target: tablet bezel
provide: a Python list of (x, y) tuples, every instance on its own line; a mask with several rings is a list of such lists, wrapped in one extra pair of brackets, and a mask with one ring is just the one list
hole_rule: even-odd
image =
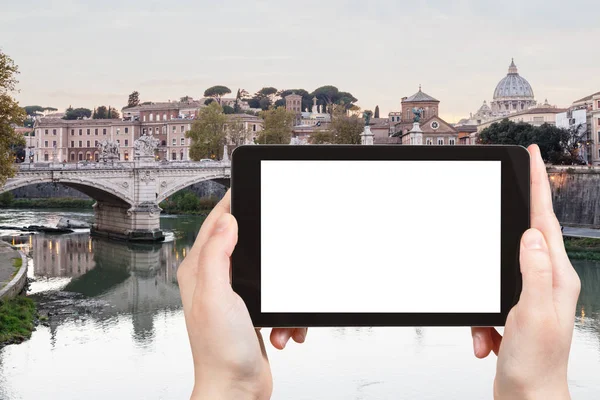
[[(519, 248), (521, 235), (530, 227), (530, 163), (528, 150), (520, 146), (423, 146), (389, 145), (360, 146), (356, 145), (313, 145), (303, 146), (281, 145), (249, 145), (236, 148), (232, 155), (231, 176), (231, 211), (238, 221), (238, 242), (232, 256), (232, 287), (245, 302), (255, 327), (342, 326), (504, 326), (509, 311), (517, 303), (521, 290), (521, 276), (519, 262)], [(261, 217), (261, 181), (260, 164), (262, 160), (352, 160), (471, 161), (501, 161), (501, 313), (261, 313), (261, 243), (260, 239)]]

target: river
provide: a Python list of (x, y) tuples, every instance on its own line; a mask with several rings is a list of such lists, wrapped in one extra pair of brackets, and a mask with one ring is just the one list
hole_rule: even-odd
[[(14, 237), (6, 240), (20, 246), (28, 255), (29, 277), (33, 279), (28, 293), (40, 303), (40, 309), (52, 311), (46, 326), (39, 326), (30, 340), (18, 345), (10, 345), (0, 350), (0, 400), (81, 399), (188, 399), (192, 386), (192, 363), (176, 279), (177, 267), (191, 247), (202, 218), (186, 216), (161, 218), (161, 227), (168, 232), (166, 243), (158, 245), (132, 245), (92, 238), (86, 230), (61, 236), (41, 235)], [(283, 352), (268, 347), (274, 378), (274, 399), (463, 399), (491, 399), (496, 358), (478, 360), (473, 356), (470, 333), (467, 328), (360, 328), (336, 329), (310, 329), (305, 345), (291, 343)], [(600, 395), (600, 263), (574, 262), (582, 281), (582, 292), (579, 303), (569, 371), (569, 382), (574, 399), (598, 399)], [(73, 219), (92, 220), (92, 212), (32, 210), (0, 210), (0, 225), (54, 225), (62, 215)]]

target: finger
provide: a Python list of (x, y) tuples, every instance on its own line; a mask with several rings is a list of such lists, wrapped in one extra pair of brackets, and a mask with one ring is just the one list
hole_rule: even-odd
[(213, 231), (206, 241), (203, 245), (199, 258), (198, 269), (195, 293), (201, 286), (203, 290), (214, 288), (221, 290), (231, 290), (230, 279), (230, 257), (237, 242), (237, 223), (234, 217), (228, 213), (223, 213), (214, 224)]
[(494, 328), (490, 328), (490, 333), (493, 345), (492, 350), (497, 357), (499, 353), (502, 340), (502, 337), (498, 331)]
[(539, 310), (553, 308), (553, 275), (552, 264), (547, 244), (545, 238), (539, 230), (533, 228), (526, 231), (523, 235), (521, 240), (520, 255), (520, 265), (522, 276), (523, 286), (519, 301), (519, 305), (523, 305), (524, 309), (539, 311)]
[(471, 330), (473, 342), (474, 353), (476, 357), (482, 359), (487, 357), (493, 349), (494, 345), (491, 334), (491, 330), (494, 328), (484, 327), (472, 327)]
[(531, 218), (532, 227), (538, 229), (544, 236), (548, 246), (553, 268), (553, 286), (555, 290), (555, 302), (560, 305), (565, 314), (571, 313), (576, 304), (580, 286), (579, 279), (571, 264), (565, 251), (563, 238), (559, 223), (553, 211), (551, 192), (546, 169), (537, 146), (533, 145), (528, 148), (531, 153), (531, 209), (532, 213)]
[(190, 255), (199, 254), (203, 245), (209, 238), (216, 222), (222, 214), (230, 212), (230, 206), (231, 200), (230, 191), (229, 189), (219, 203), (212, 210), (204, 221), (194, 243), (193, 247), (190, 251)]
[(294, 328), (272, 328), (270, 336), (270, 341), (274, 347), (280, 350), (284, 349), (287, 343), (292, 336), (294, 332)]
[(304, 343), (307, 333), (307, 328), (295, 328), (293, 335), (293, 340), (297, 343)]

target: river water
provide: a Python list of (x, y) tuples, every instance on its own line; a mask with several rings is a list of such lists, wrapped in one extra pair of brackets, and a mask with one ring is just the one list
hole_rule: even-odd
[[(192, 386), (192, 363), (176, 279), (177, 267), (190, 248), (203, 218), (190, 216), (168, 217), (161, 218), (162, 228), (169, 232), (166, 243), (158, 245), (135, 246), (93, 238), (86, 229), (66, 236), (39, 235), (8, 238), (9, 242), (21, 246), (28, 256), (29, 275), (33, 280), (28, 293), (40, 303), (40, 309), (52, 312), (46, 326), (39, 326), (30, 340), (18, 345), (10, 345), (0, 350), (0, 400), (35, 399), (188, 399)], [(491, 399), (496, 359), (477, 360), (473, 355), (470, 333), (467, 328), (362, 328), (334, 329), (310, 329), (305, 345), (291, 343), (283, 352), (268, 347), (274, 378), (274, 399), (474, 399)], [(569, 381), (573, 397), (577, 399), (599, 399), (600, 392), (600, 264), (593, 262), (574, 262), (583, 282), (569, 368)], [(90, 221), (93, 214), (79, 211), (0, 210), (0, 225), (55, 225), (61, 216)]]

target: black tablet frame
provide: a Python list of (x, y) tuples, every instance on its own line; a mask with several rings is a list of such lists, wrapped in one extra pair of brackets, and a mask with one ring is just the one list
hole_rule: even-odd
[[(521, 290), (521, 277), (519, 261), (519, 248), (521, 235), (530, 227), (530, 160), (528, 151), (520, 146), (429, 146), (383, 145), (366, 146), (352, 145), (249, 145), (236, 148), (232, 155), (231, 178), (231, 212), (236, 218), (239, 226), (238, 243), (232, 255), (232, 286), (245, 302), (255, 327), (372, 326), (504, 326), (509, 311), (517, 303)], [(465, 160), (480, 161), (501, 161), (501, 313), (261, 313), (261, 241), (260, 237), (261, 221), (261, 181), (260, 164), (262, 160), (394, 160), (439, 161)]]

